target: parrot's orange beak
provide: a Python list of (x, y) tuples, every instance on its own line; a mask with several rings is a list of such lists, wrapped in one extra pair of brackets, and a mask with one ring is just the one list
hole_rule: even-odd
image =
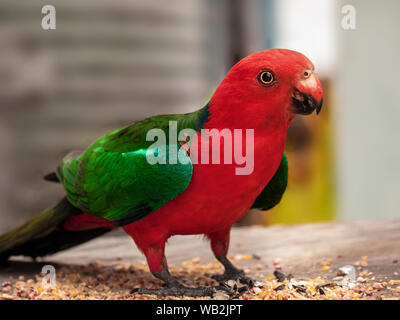
[(306, 70), (304, 78), (298, 81), (295, 87), (292, 97), (292, 110), (294, 113), (306, 115), (310, 114), (316, 110), (317, 115), (321, 110), (323, 102), (323, 91), (319, 80), (315, 73), (310, 70)]

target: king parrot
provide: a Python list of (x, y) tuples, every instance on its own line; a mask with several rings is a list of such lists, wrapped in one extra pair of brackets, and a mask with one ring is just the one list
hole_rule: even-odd
[[(271, 49), (251, 54), (234, 65), (217, 88), (207, 105), (193, 113), (155, 116), (111, 132), (96, 141), (82, 153), (71, 153), (62, 160), (55, 173), (48, 174), (45, 179), (62, 183), (67, 196), (53, 207), (45, 210), (24, 224), (0, 236), (0, 259), (6, 262), (11, 255), (24, 255), (34, 257), (52, 254), (92, 239), (116, 228), (122, 228), (134, 241), (146, 258), (151, 274), (165, 282), (165, 287), (158, 289), (139, 288), (134, 291), (143, 294), (205, 296), (211, 295), (228, 279), (234, 279), (251, 286), (253, 281), (227, 259), (231, 226), (251, 208), (269, 209), (279, 203), (287, 185), (288, 167), (284, 149), (288, 126), (297, 114), (308, 115), (314, 111), (318, 114), (322, 106), (323, 92), (312, 63), (302, 54), (288, 49)], [(177, 131), (191, 129), (195, 134), (189, 139), (196, 142), (201, 149), (206, 138), (202, 130), (252, 130), (253, 143), (252, 148), (253, 168), (249, 174), (237, 174), (236, 169), (244, 165), (235, 160), (221, 163), (193, 162), (191, 156), (191, 150), (184, 149), (184, 161), (169, 161), (150, 163), (147, 157), (148, 153), (169, 155), (184, 146), (185, 140), (170, 141), (159, 148), (154, 148), (154, 141), (148, 141), (147, 135), (150, 130), (157, 129), (169, 136), (169, 124), (175, 122)], [(172, 235), (204, 234), (210, 241), (212, 252), (225, 268), (225, 272), (214, 277), (221, 285), (217, 287), (187, 287), (170, 275), (164, 251), (166, 242)], [(233, 142), (223, 138), (218, 147), (223, 150)], [(238, 142), (243, 148), (247, 139)]]

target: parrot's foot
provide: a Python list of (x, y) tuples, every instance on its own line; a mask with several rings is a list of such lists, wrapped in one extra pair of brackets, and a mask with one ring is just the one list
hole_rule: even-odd
[(225, 267), (225, 271), (223, 274), (217, 275), (213, 275), (212, 278), (222, 284), (230, 280), (239, 281), (239, 282), (248, 286), (248, 288), (252, 288), (254, 285), (254, 281), (250, 278), (246, 276), (243, 270), (238, 269), (230, 262), (226, 256), (227, 255), (223, 255), (217, 258)]
[(243, 284), (247, 285), (251, 289), (254, 285), (254, 281), (249, 277), (245, 276), (243, 270), (241, 270), (237, 269), (235, 272), (231, 271), (228, 272), (226, 271), (222, 274), (212, 276), (213, 279), (222, 284), (223, 283), (230, 280), (238, 281)]
[(158, 289), (138, 288), (133, 289), (130, 293), (135, 293), (152, 295), (165, 296), (188, 296), (192, 297), (199, 296), (212, 296), (219, 290), (225, 291), (228, 295), (232, 296), (234, 293), (231, 289), (226, 286), (219, 286), (201, 287), (203, 286), (193, 288), (184, 286), (173, 277), (169, 273), (168, 269), (164, 268), (159, 272), (153, 272), (153, 275), (164, 282), (166, 286), (162, 288)]
[(207, 296), (212, 297), (218, 290), (222, 290), (226, 292), (231, 296), (234, 293), (228, 288), (223, 286), (219, 286), (201, 287), (203, 286), (193, 288), (191, 287), (186, 287), (180, 284), (176, 286), (169, 286), (158, 289), (137, 288), (132, 290), (131, 293), (135, 293), (152, 295), (165, 296), (182, 296), (199, 297), (203, 297)]

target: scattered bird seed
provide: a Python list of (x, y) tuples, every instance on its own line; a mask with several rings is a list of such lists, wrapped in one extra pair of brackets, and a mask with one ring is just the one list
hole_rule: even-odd
[(316, 289), (317, 289), (319, 294), (321, 295), (325, 295), (325, 292), (321, 286), (317, 286)]
[(279, 285), (278, 287), (274, 288), (274, 291), (279, 291), (284, 289), (285, 288), (285, 284), (281, 284), (283, 285)]
[(255, 294), (259, 294), (263, 291), (258, 287), (254, 287), (253, 290), (253, 291)]
[(296, 281), (296, 280), (292, 278), (289, 282), (289, 289), (293, 289), (293, 288), (298, 292), (300, 292), (305, 293), (307, 289), (305, 285), (308, 283), (305, 281)]
[(219, 290), (213, 295), (213, 299), (216, 300), (230, 300), (230, 297), (225, 291)]
[[(314, 279), (296, 280), (291, 275), (275, 269), (274, 275), (263, 274), (250, 267), (250, 276), (257, 280), (252, 289), (235, 281), (229, 282), (230, 286), (236, 292), (231, 296), (223, 290), (218, 290), (213, 297), (177, 297), (173, 296), (161, 297), (136, 293), (130, 293), (132, 289), (144, 287), (149, 288), (158, 288), (162, 287), (162, 282), (152, 276), (144, 262), (129, 263), (119, 260), (115, 264), (107, 265), (97, 262), (86, 265), (70, 265), (57, 268), (57, 280), (56, 285), (53, 289), (42, 286), (42, 280), (45, 275), (38, 274), (29, 279), (18, 277), (2, 283), (0, 287), (0, 300), (130, 300), (153, 300), (212, 299), (218, 300), (233, 299), (248, 300), (252, 299), (263, 300), (286, 300), (305, 299), (336, 300), (391, 299), (400, 300), (400, 279), (376, 280), (372, 273), (364, 270), (357, 276), (355, 266), (345, 266), (340, 269), (344, 277), (336, 277), (326, 282), (327, 273)], [(188, 286), (202, 286), (219, 285), (216, 281), (210, 278), (210, 275), (221, 273), (222, 268), (218, 262), (206, 263), (197, 259), (186, 261), (180, 265), (170, 265), (170, 272), (182, 283)], [(234, 255), (234, 260), (238, 262), (238, 267), (242, 259), (248, 264), (256, 262), (254, 257), (248, 261), (247, 256), (243, 255)], [(352, 285), (344, 284), (344, 280), (349, 281), (354, 273), (354, 281)], [(325, 263), (330, 263), (328, 258)]]
[(275, 270), (274, 273), (273, 273), (276, 278), (277, 278), (278, 282), (282, 282), (288, 278), (286, 274), (281, 271), (277, 270)]

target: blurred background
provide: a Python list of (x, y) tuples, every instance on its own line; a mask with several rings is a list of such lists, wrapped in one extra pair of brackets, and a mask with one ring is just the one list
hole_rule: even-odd
[[(86, 148), (92, 141), (111, 130), (151, 115), (192, 111), (205, 105), (218, 84), (232, 65), (241, 58), (253, 52), (269, 48), (278, 47), (301, 51), (313, 61), (325, 91), (325, 104), (320, 117), (297, 117), (290, 128), (287, 145), (290, 178), (288, 190), (279, 206), (268, 212), (250, 212), (237, 225), (309, 222), (339, 220), (397, 218), (400, 204), (400, 152), (398, 145), (400, 130), (397, 119), (400, 114), (398, 80), (400, 72), (399, 1), (351, 0), (126, 0), (65, 0), (1, 0), (0, 5), (0, 232), (5, 231), (52, 204), (63, 195), (62, 187), (42, 180), (43, 175), (53, 170), (67, 152)], [(56, 30), (42, 30), (42, 7), (48, 3), (56, 7)], [(348, 11), (341, 12), (346, 4), (354, 7), (355, 29), (343, 28), (343, 18), (349, 23)]]

